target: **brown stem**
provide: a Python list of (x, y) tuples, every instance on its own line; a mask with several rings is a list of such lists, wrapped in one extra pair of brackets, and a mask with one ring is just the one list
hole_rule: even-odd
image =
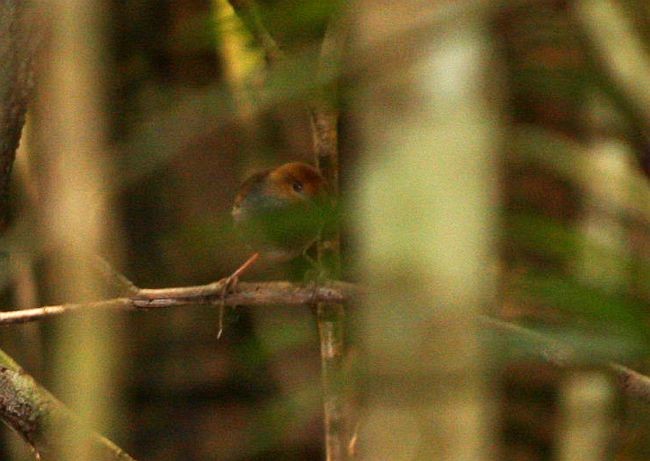
[(324, 416), (326, 456), (327, 461), (347, 460), (349, 439), (348, 434), (348, 423), (345, 412), (345, 398), (343, 390), (344, 379), (343, 370), (343, 361), (345, 348), (344, 339), (344, 326), (345, 312), (342, 304), (334, 304), (318, 303), (317, 308), (317, 319), (320, 342)]
[[(96, 309), (111, 309), (126, 310), (167, 308), (176, 306), (199, 305), (222, 305), (222, 290), (224, 281), (220, 280), (211, 284), (196, 286), (154, 289), (139, 289), (131, 296), (86, 303), (75, 303), (47, 306), (37, 308), (0, 312), (0, 325), (5, 325), (31, 322), (76, 311)], [(280, 281), (278, 282), (250, 283), (238, 283), (236, 292), (228, 293), (223, 296), (223, 304), (229, 306), (245, 305), (254, 306), (280, 304), (297, 306), (313, 304), (320, 301), (333, 302), (345, 302), (355, 295), (357, 290), (352, 284), (341, 282), (331, 282), (317, 288)]]
[[(0, 2), (0, 231), (6, 230), (9, 205), (8, 192), (11, 172), (23, 126), (28, 103), (34, 86), (33, 65), (44, 33), (45, 15), (39, 1), (9, 0)], [(89, 453), (92, 459), (103, 461), (134, 461), (131, 457), (107, 439), (89, 430), (65, 406), (39, 385), (7, 355), (0, 351), (0, 419), (19, 434), (33, 449), (38, 460), (51, 460), (56, 458), (56, 448), (66, 443), (65, 434), (72, 434), (90, 447)]]
[[(324, 414), (326, 457), (327, 461), (339, 461), (348, 459), (349, 453), (350, 426), (345, 403), (343, 362), (345, 351), (345, 310), (341, 303), (318, 303), (316, 312), (320, 342)], [(332, 18), (328, 26), (322, 45), (318, 74), (321, 84), (316, 99), (311, 106), (312, 137), (316, 162), (321, 172), (326, 179), (334, 202), (338, 199), (339, 185), (338, 136), (338, 109), (334, 101), (336, 97), (336, 87), (332, 84), (325, 84), (331, 77), (331, 70), (338, 64), (339, 42), (340, 35)], [(340, 241), (338, 229), (326, 228), (318, 245), (318, 255), (320, 263), (330, 276), (337, 278), (340, 274)]]
[(92, 459), (102, 461), (134, 461), (134, 459), (106, 438), (88, 429), (74, 414), (23, 370), (7, 355), (0, 351), (0, 418), (23, 438), (33, 449), (38, 460), (57, 460), (58, 447), (67, 443), (66, 435), (75, 437), (77, 441), (81, 441), (90, 451)]

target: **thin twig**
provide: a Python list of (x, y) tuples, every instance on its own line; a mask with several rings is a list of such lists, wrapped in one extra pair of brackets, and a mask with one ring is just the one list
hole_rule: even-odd
[(335, 199), (338, 195), (338, 132), (337, 127), (339, 115), (337, 104), (338, 92), (337, 79), (341, 72), (340, 66), (341, 58), (347, 34), (347, 25), (343, 21), (348, 17), (345, 15), (331, 19), (322, 42), (317, 74), (318, 85), (315, 98), (310, 102), (310, 113), (311, 117), (313, 145), (317, 162), (323, 173), (330, 183), (331, 192)]
[(494, 331), (500, 332), (523, 339), (527, 343), (531, 344), (535, 346), (535, 351), (546, 361), (557, 366), (564, 367), (577, 362), (577, 355), (576, 351), (566, 344), (556, 339), (524, 327), (505, 321), (491, 317), (485, 316), (479, 316), (477, 319), (481, 326), (486, 327)]
[[(495, 331), (502, 332), (522, 339), (526, 342), (535, 346), (535, 351), (546, 361), (560, 367), (567, 367), (579, 363), (580, 355), (579, 351), (567, 343), (521, 326), (487, 316), (480, 316), (476, 319), (483, 326)], [(607, 362), (603, 365), (615, 374), (620, 388), (625, 395), (642, 400), (650, 404), (650, 378), (623, 365), (613, 362)]]
[(223, 280), (205, 285), (155, 289), (144, 289), (138, 288), (136, 293), (130, 296), (87, 303), (75, 303), (45, 306), (37, 308), (0, 312), (0, 325), (26, 323), (77, 311), (100, 309), (134, 310), (167, 308), (177, 306), (200, 305), (220, 305), (222, 301), (227, 306), (247, 305), (252, 306), (279, 304), (296, 306), (313, 304), (317, 302), (346, 302), (356, 294), (357, 290), (354, 285), (343, 282), (333, 282), (314, 288), (308, 285), (300, 285), (287, 282), (239, 283), (236, 292), (228, 293), (222, 298)]

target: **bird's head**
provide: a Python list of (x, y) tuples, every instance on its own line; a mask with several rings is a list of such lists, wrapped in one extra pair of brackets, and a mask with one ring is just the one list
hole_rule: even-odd
[(236, 224), (240, 229), (245, 240), (254, 248), (263, 253), (284, 254), (283, 259), (288, 259), (299, 254), (315, 241), (323, 224), (324, 214), (328, 203), (327, 184), (320, 172), (312, 166), (301, 162), (292, 162), (251, 175), (242, 185), (235, 199), (232, 213)]

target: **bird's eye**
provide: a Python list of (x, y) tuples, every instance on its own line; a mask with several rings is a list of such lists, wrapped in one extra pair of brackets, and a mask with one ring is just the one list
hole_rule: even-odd
[(302, 183), (298, 181), (295, 181), (292, 186), (294, 191), (299, 193), (303, 191), (303, 187), (304, 187)]

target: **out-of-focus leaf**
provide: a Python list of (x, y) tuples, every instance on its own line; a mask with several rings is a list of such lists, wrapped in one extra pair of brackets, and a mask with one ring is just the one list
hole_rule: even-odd
[(529, 273), (524, 276), (517, 287), (520, 295), (527, 298), (539, 299), (546, 304), (579, 316), (592, 322), (595, 328), (636, 341), (647, 344), (649, 339), (647, 325), (644, 315), (645, 304), (622, 293), (614, 291), (607, 291), (598, 286), (593, 286), (570, 277), (555, 273)]

